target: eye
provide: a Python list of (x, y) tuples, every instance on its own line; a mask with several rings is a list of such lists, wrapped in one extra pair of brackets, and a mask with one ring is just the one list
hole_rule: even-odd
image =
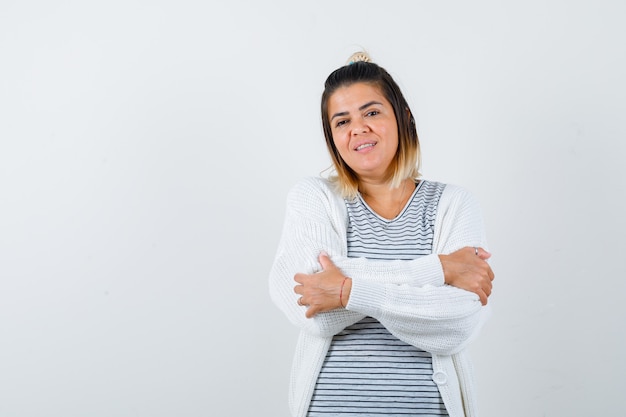
[(366, 113), (366, 116), (375, 116), (379, 114), (380, 112), (377, 110), (371, 110)]
[(349, 121), (346, 120), (340, 120), (336, 123), (335, 127), (340, 127), (344, 125)]

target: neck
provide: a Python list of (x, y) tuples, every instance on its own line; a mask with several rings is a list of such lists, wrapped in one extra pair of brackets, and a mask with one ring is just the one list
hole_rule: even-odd
[(405, 190), (415, 186), (414, 180), (407, 178), (400, 183), (398, 187), (392, 188), (389, 181), (374, 181), (362, 179), (359, 182), (358, 190), (362, 195), (366, 195), (371, 198), (382, 200), (388, 200), (403, 194), (403, 190)]
[(389, 182), (381, 182), (361, 181), (359, 184), (359, 190), (364, 199), (370, 207), (381, 216), (390, 219), (395, 218), (400, 212), (415, 189), (415, 181), (409, 178), (403, 181), (397, 188), (391, 188)]

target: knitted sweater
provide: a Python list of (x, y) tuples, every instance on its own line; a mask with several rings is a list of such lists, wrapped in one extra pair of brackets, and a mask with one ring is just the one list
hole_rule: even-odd
[[(472, 368), (466, 349), (481, 327), (488, 313), (488, 307), (482, 307), (476, 294), (444, 284), (443, 270), (437, 254), (448, 254), (466, 246), (487, 247), (480, 209), (476, 200), (465, 190), (457, 186), (447, 185), (440, 199), (435, 225), (433, 254), (410, 261), (375, 261), (362, 258), (348, 258), (346, 233), (348, 221), (345, 203), (328, 181), (320, 178), (306, 178), (294, 186), (288, 194), (284, 227), (270, 275), (270, 295), (273, 301), (300, 330), (292, 367), (289, 402), (292, 417), (305, 417), (319, 372), (334, 335), (367, 316), (377, 319), (397, 338), (433, 354), (433, 380), (437, 384), (450, 417), (477, 417)], [(293, 292), (295, 273), (312, 273), (321, 270), (316, 257), (325, 250), (338, 268), (353, 281), (347, 308), (321, 313), (310, 319), (305, 318), (306, 307), (297, 305), (298, 295)]]

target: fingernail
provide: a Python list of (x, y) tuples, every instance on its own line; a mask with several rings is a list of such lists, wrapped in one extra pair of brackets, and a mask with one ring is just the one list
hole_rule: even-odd
[(321, 251), (320, 255), (324, 256), (329, 257), (329, 256), (326, 251)]

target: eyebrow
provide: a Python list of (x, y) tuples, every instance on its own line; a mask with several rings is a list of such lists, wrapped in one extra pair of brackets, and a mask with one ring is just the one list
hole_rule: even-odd
[[(361, 111), (365, 109), (370, 106), (378, 104), (378, 105), (382, 105), (382, 103), (377, 101), (371, 101), (367, 103), (361, 106), (360, 106), (358, 110)], [(346, 111), (342, 112), (335, 113), (331, 118), (330, 121), (337, 117), (341, 117), (350, 114)]]

